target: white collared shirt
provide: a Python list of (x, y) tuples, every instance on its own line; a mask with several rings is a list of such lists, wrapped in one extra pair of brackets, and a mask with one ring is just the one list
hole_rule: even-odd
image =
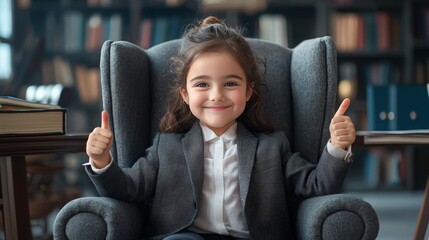
[(238, 175), (238, 160), (236, 138), (236, 133), (237, 123), (235, 123), (224, 133), (219, 137), (209, 128), (201, 124), (204, 142), (204, 176), (202, 198), (198, 213), (193, 225), (189, 230), (199, 233), (214, 233), (224, 235), (229, 235), (240, 238), (248, 238), (249, 235), (243, 211), (243, 207), (240, 198)]

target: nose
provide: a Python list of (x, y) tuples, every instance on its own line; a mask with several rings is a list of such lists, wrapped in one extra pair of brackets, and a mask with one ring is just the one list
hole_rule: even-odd
[(224, 95), (222, 89), (218, 87), (213, 87), (210, 92), (209, 99), (211, 101), (223, 101), (224, 99)]

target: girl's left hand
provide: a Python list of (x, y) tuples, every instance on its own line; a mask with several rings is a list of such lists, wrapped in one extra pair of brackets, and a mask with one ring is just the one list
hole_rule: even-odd
[(356, 137), (355, 132), (355, 127), (350, 117), (344, 115), (350, 104), (350, 98), (344, 99), (331, 121), (329, 129), (330, 131), (331, 143), (338, 147), (342, 149), (347, 149), (350, 144), (354, 143)]

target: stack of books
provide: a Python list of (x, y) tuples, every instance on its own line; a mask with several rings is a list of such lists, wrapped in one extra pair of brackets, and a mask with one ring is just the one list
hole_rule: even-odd
[(57, 105), (38, 103), (26, 101), (22, 99), (6, 96), (0, 96), (0, 136), (11, 135), (58, 135), (66, 133), (66, 115), (67, 109), (61, 107)]

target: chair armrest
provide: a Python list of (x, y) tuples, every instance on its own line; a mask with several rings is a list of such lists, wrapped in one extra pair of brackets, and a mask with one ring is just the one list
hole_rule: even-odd
[(336, 194), (317, 197), (308, 199), (302, 202), (299, 206), (296, 226), (298, 239), (374, 239), (377, 237), (379, 226), (378, 218), (375, 211), (370, 204), (359, 198), (345, 194)]
[(74, 239), (138, 239), (142, 237), (143, 216), (142, 211), (137, 205), (105, 197), (86, 197), (73, 200), (66, 204), (60, 211), (56, 217), (53, 230), (54, 238), (59, 240)]

